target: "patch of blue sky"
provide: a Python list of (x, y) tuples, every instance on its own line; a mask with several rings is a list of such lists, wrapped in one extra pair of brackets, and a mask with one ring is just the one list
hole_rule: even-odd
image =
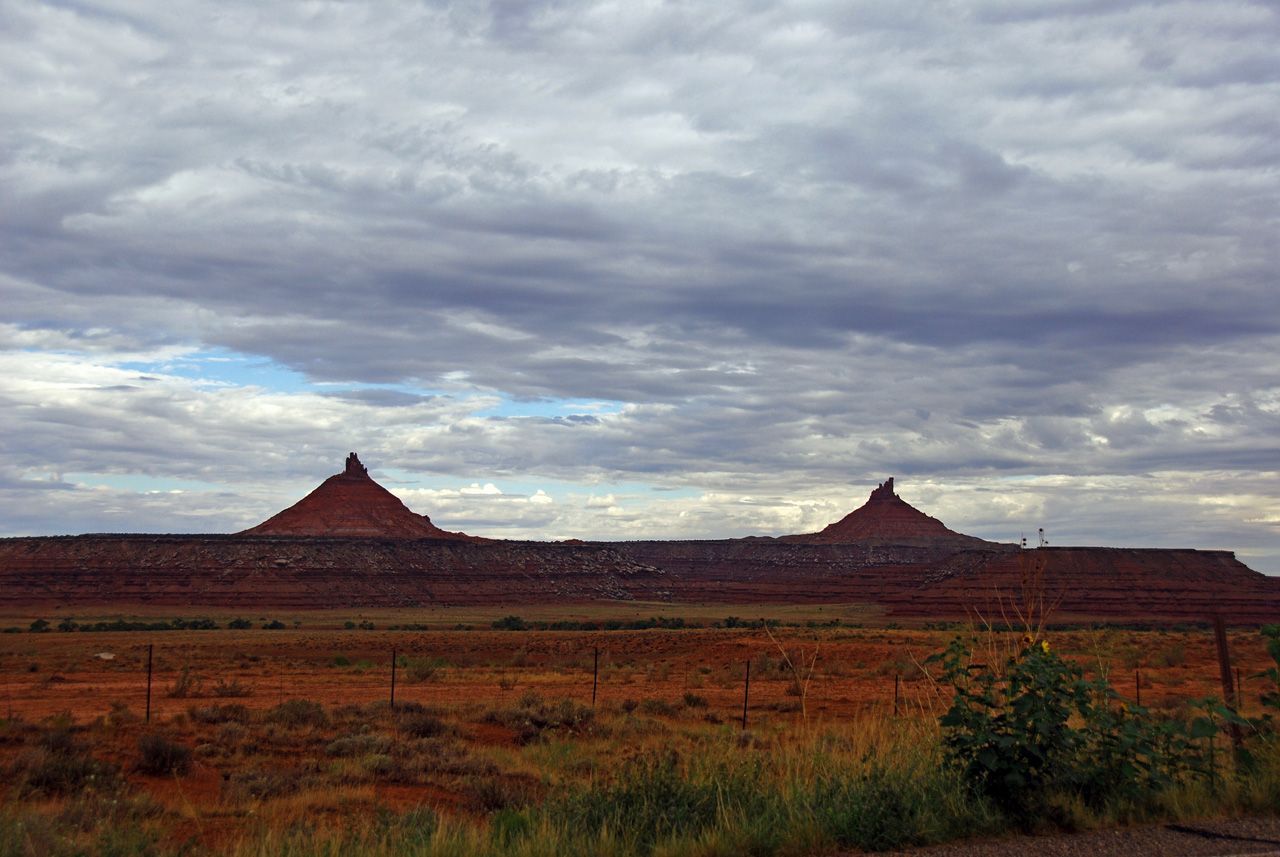
[[(472, 397), (485, 403), (474, 411), (475, 416), (511, 418), (567, 418), (597, 416), (619, 413), (625, 403), (620, 401), (548, 399), (524, 400), (509, 397), (499, 392), (449, 391), (430, 389), (408, 383), (372, 384), (353, 382), (318, 382), (307, 378), (305, 374), (263, 357), (224, 349), (209, 349), (189, 352), (166, 360), (153, 362), (137, 361), (117, 364), (123, 368), (146, 374), (176, 376), (202, 385), (230, 387), (256, 387), (280, 393), (331, 393), (367, 390), (392, 391), (417, 396), (443, 396), (465, 401)], [(501, 401), (495, 405), (487, 404), (495, 397)]]
[(138, 474), (113, 475), (109, 474), (69, 473), (63, 476), (63, 482), (83, 485), (93, 488), (104, 487), (113, 489), (138, 493), (161, 493), (227, 490), (222, 486), (198, 480), (189, 480), (166, 477), (154, 477)]
[(163, 361), (148, 362), (144, 361), (121, 363), (119, 367), (147, 374), (175, 376), (206, 386), (239, 387), (255, 386), (278, 392), (296, 392), (313, 391), (318, 388), (301, 373), (265, 358), (224, 349), (210, 349), (183, 354)]

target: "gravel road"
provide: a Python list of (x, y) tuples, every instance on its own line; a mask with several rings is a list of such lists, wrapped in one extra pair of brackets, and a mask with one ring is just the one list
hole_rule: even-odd
[(953, 844), (889, 853), (889, 857), (1031, 857), (1235, 857), (1239, 855), (1266, 855), (1280, 857), (1280, 818), (1260, 817), (1228, 820), (1161, 824), (1069, 835), (1039, 836), (1016, 836), (999, 840)]

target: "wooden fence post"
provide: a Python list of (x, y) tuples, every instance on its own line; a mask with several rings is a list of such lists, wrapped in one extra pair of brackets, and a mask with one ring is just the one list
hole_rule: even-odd
[(146, 706), (146, 714), (145, 719), (148, 724), (150, 720), (151, 706), (152, 671), (153, 659), (152, 661), (153, 649), (153, 644), (148, 644), (147, 675)]
[[(1225, 626), (1221, 613), (1216, 613), (1213, 620), (1222, 687), (1224, 704), (1233, 714), (1238, 713), (1235, 701), (1235, 691)], [(1238, 749), (1244, 737), (1239, 726), (1233, 723), (1228, 730), (1231, 736), (1234, 746)]]

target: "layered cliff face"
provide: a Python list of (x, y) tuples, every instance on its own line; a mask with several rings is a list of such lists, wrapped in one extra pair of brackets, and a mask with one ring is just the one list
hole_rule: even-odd
[(343, 607), (514, 604), (616, 600), (662, 600), (668, 597), (666, 573), (602, 546), (442, 539), (237, 536), (83, 536), (0, 539), (0, 606), (137, 604), (239, 608), (324, 609)]
[(141, 604), (208, 607), (322, 609), (336, 607), (577, 603), (606, 599), (736, 604), (853, 602), (880, 605), (888, 615), (1014, 621), (1021, 602), (1031, 596), (1064, 620), (1204, 621), (1217, 611), (1233, 622), (1280, 621), (1280, 581), (1249, 570), (1229, 552), (1092, 548), (1020, 549), (959, 534), (898, 498), (891, 479), (875, 490), (865, 505), (818, 533), (771, 539), (548, 543), (487, 540), (441, 530), (375, 483), (353, 452), (343, 473), (328, 479), (300, 502), (246, 532), (228, 536), (92, 536), (0, 539), (0, 605)]
[(427, 516), (414, 513), (397, 498), (371, 478), (353, 451), (347, 458), (344, 472), (328, 478), (317, 488), (297, 503), (258, 525), (245, 531), (243, 535), (350, 537), (367, 538), (435, 538), (480, 541), (477, 537), (446, 531), (435, 526)]

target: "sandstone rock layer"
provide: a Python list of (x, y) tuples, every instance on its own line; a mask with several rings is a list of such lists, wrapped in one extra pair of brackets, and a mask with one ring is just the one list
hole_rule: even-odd
[(347, 458), (344, 472), (328, 478), (317, 488), (297, 503), (258, 525), (245, 531), (245, 535), (350, 537), (378, 538), (435, 538), (478, 540), (474, 537), (442, 530), (431, 523), (429, 517), (412, 512), (396, 497), (372, 479), (353, 451)]
[(244, 533), (227, 536), (82, 536), (0, 539), (0, 606), (137, 604), (239, 608), (322, 609), (340, 607), (576, 603), (606, 599), (731, 604), (806, 603), (860, 603), (878, 605), (890, 616), (1017, 622), (1028, 611), (1060, 621), (1138, 621), (1156, 623), (1207, 621), (1216, 612), (1235, 624), (1280, 621), (1280, 581), (1251, 570), (1226, 551), (1042, 547), (1031, 551), (961, 535), (896, 496), (891, 479), (875, 490), (864, 506), (818, 533), (771, 539), (546, 543), (486, 540), (440, 530), (425, 516), (416, 514), (370, 478), (353, 452), (346, 467), (292, 507)]

